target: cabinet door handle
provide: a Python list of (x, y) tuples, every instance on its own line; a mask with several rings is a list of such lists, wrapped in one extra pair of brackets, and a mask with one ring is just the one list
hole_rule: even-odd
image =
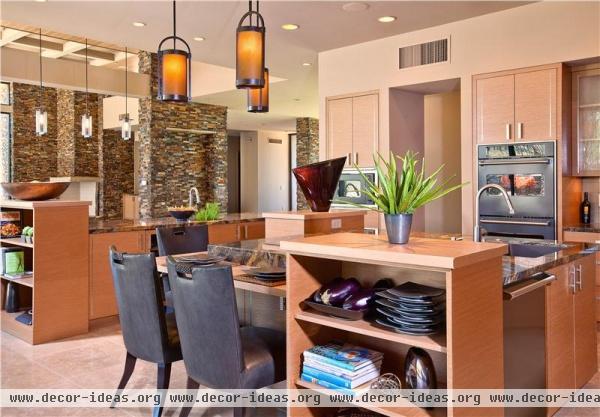
[(580, 291), (584, 290), (583, 289), (582, 284), (583, 286), (582, 277), (582, 273), (583, 273), (582, 269), (582, 265), (581, 264), (577, 266), (577, 278), (575, 283), (579, 290)]
[(358, 163), (359, 159), (359, 153), (357, 152), (355, 152), (355, 156), (354, 163), (356, 165), (358, 165), (359, 161)]
[(522, 139), (523, 125), (524, 124), (520, 122), (518, 123), (517, 124), (517, 139)]
[(244, 225), (244, 239), (247, 240), (248, 238), (248, 225)]
[(511, 124), (509, 123), (507, 123), (505, 127), (505, 136), (506, 140), (510, 140), (511, 138)]
[(348, 165), (352, 165), (352, 154), (351, 152), (347, 154), (347, 163)]
[(575, 277), (576, 273), (576, 270), (574, 265), (571, 265), (569, 268), (569, 287), (574, 295), (576, 292), (576, 281)]

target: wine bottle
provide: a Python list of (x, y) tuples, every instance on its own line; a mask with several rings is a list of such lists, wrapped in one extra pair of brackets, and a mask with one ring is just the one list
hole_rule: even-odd
[(584, 224), (590, 224), (591, 222), (591, 204), (588, 198), (588, 192), (584, 192), (584, 198), (582, 202), (581, 201), (580, 212), (581, 222)]

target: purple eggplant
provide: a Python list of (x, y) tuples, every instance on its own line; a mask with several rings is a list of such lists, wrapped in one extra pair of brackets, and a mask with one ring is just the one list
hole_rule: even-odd
[(342, 306), (346, 298), (347, 298), (362, 288), (360, 284), (355, 278), (349, 278), (333, 285), (329, 285), (325, 290), (320, 292), (321, 301), (323, 304), (335, 306)]
[(336, 277), (331, 281), (324, 285), (318, 290), (314, 293), (312, 297), (313, 301), (319, 303), (323, 304), (322, 297), (321, 299), (321, 294), (333, 286), (335, 286), (339, 284), (344, 281), (344, 278), (340, 277)]
[(356, 292), (348, 297), (344, 302), (342, 307), (347, 310), (362, 311), (368, 311), (375, 298), (375, 293), (377, 292), (373, 289), (361, 289)]

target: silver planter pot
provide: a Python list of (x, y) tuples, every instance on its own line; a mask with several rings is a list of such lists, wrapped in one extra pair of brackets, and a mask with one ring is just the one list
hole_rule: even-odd
[(413, 215), (411, 214), (384, 214), (387, 234), (389, 242), (395, 244), (405, 244), (409, 241), (409, 237), (411, 228)]

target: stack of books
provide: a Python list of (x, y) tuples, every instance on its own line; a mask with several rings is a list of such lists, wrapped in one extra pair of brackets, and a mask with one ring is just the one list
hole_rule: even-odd
[(317, 384), (327, 388), (353, 393), (353, 389), (379, 377), (383, 354), (373, 350), (349, 344), (337, 342), (333, 342), (323, 345), (318, 345), (304, 351), (301, 379), (308, 382)]

